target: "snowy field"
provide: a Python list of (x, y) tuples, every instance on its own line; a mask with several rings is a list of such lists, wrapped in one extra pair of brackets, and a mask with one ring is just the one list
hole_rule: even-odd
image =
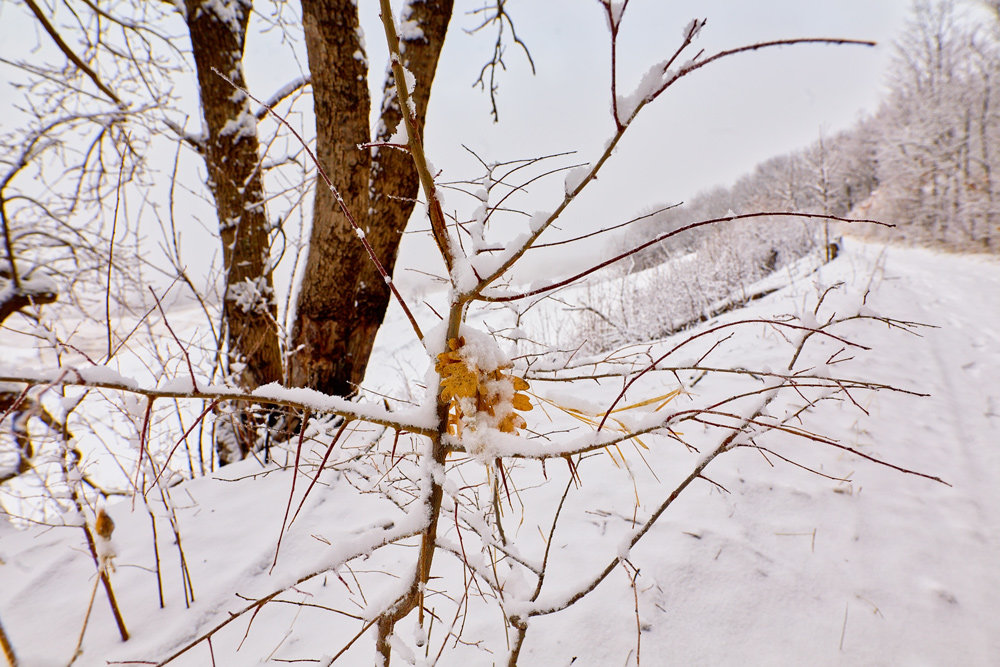
[[(849, 243), (840, 258), (763, 299), (698, 327), (702, 331), (726, 322), (796, 314), (804, 321), (824, 287), (845, 283), (825, 300), (821, 313), (860, 311), (933, 326), (913, 334), (873, 321), (846, 322), (836, 333), (871, 349), (841, 351), (838, 341), (816, 341), (815, 359), (855, 357), (836, 365), (836, 372), (930, 396), (881, 391), (818, 404), (800, 426), (877, 459), (943, 479), (947, 485), (874, 463), (842, 449), (779, 433), (764, 434), (759, 443), (774, 454), (747, 447), (722, 454), (686, 489), (630, 552), (621, 544), (692, 468), (700, 456), (666, 437), (644, 439), (650, 450), (622, 445), (627, 469), (601, 451), (579, 463), (580, 486), (573, 485), (563, 462), (511, 464), (508, 473), (517, 497), (503, 502), (506, 529), (526, 561), (541, 558), (558, 499), (569, 488), (558, 530), (554, 532), (542, 601), (559, 601), (620, 555), (636, 569), (618, 568), (586, 598), (565, 611), (532, 620), (519, 665), (1000, 665), (1000, 264), (994, 259)], [(380, 482), (329, 469), (283, 539), (278, 565), (270, 571), (291, 482), (291, 470), (250, 460), (169, 489), (195, 600), (185, 602), (177, 548), (160, 498), (121, 500), (107, 508), (116, 526), (114, 587), (132, 639), (122, 644), (102, 592), (98, 591), (77, 665), (156, 664), (254, 601), (405, 526), (408, 516), (373, 490)], [(405, 540), (283, 592), (257, 614), (243, 614), (170, 664), (180, 665), (326, 664), (343, 649), (336, 664), (372, 664), (375, 632), (365, 622), (400, 590), (399, 576), (411, 570), (415, 549)], [(0, 521), (0, 619), (25, 667), (69, 664), (94, 586), (94, 567), (78, 528), (34, 526), (22, 531)], [(442, 552), (435, 559), (427, 605), (436, 612), (429, 630), (417, 628), (411, 617), (398, 625), (393, 660), (402, 664), (482, 665), (507, 663), (503, 618), (495, 601), (480, 601), (458, 557)], [(764, 370), (788, 362), (777, 350), (787, 341), (772, 327), (752, 323), (711, 352), (712, 365)], [(418, 349), (382, 332), (369, 384), (389, 390), (405, 373), (421, 375), (426, 364)], [(606, 404), (616, 391), (597, 382), (564, 385), (534, 380), (535, 400)], [(500, 563), (509, 610), (535, 585)], [(467, 460), (448, 469), (457, 484), (481, 485), (487, 473), (479, 461)], [(728, 387), (681, 374), (687, 393), (674, 401), (695, 401)], [(453, 522), (439, 529), (442, 544), (457, 551), (473, 548)], [(677, 388), (677, 376), (664, 372), (642, 387), (655, 397)], [(686, 441), (711, 447), (713, 431), (690, 424), (680, 429)], [(302, 469), (311, 477), (324, 451), (313, 444)], [(651, 348), (662, 351), (692, 335), (686, 331)], [(154, 572), (157, 555), (161, 561), (163, 609)], [(151, 532), (150, 511), (158, 517), (156, 541)], [(416, 447), (403, 438), (399, 456)], [(389, 370), (399, 362), (412, 367), (402, 373)]]

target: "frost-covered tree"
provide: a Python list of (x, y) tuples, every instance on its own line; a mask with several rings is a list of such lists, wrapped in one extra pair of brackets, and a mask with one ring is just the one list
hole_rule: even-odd
[(960, 15), (951, 1), (932, 3), (923, 1), (915, 4), (912, 21), (897, 44), (897, 54), (892, 70), (890, 96), (879, 115), (883, 136), (880, 142), (879, 169), (881, 212), (901, 226), (900, 233), (909, 239), (971, 249), (990, 249), (996, 247), (996, 173), (998, 157), (993, 149), (1000, 135), (1000, 116), (997, 112), (997, 91), (1000, 62), (996, 32), (982, 29), (976, 22)]

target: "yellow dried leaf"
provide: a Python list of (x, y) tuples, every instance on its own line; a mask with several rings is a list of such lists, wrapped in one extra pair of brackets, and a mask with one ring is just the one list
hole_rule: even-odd
[(459, 436), (461, 435), (462, 427), (461, 421), (459, 415), (453, 412), (448, 415), (447, 431), (450, 435)]
[(522, 393), (516, 393), (513, 398), (512, 405), (515, 410), (524, 411), (530, 411), (533, 407), (528, 396)]
[(519, 415), (515, 413), (510, 413), (502, 420), (498, 426), (498, 428), (501, 432), (508, 433), (516, 433), (518, 429), (525, 428), (527, 425), (524, 419)]
[[(528, 390), (529, 386), (525, 380), (504, 372), (509, 366), (486, 372), (467, 365), (461, 350), (465, 343), (464, 337), (447, 341), (448, 350), (438, 355), (435, 366), (440, 378), (440, 398), (451, 404), (448, 426), (449, 433), (461, 435), (462, 419), (471, 415), (463, 415), (461, 399), (476, 399), (474, 409), (494, 417), (498, 412), (509, 412), (496, 427), (503, 432), (514, 433), (527, 425), (524, 419), (512, 410), (529, 411), (534, 407), (526, 394), (516, 392)], [(500, 394), (505, 392), (501, 387), (503, 382), (510, 382), (515, 392), (507, 409), (498, 410), (502, 405)]]
[(476, 396), (478, 385), (476, 376), (464, 368), (465, 372), (458, 371), (446, 375), (442, 374), (441, 389), (441, 394), (442, 400), (448, 401), (460, 398), (470, 398)]
[(97, 515), (95, 525), (95, 531), (102, 539), (109, 540), (116, 525), (104, 509), (100, 509)]
[(464, 366), (460, 354), (455, 352), (446, 352), (438, 355), (437, 362), (435, 365), (435, 369), (440, 373), (451, 367), (458, 365)]
[(439, 355), (435, 367), (441, 378), (440, 393), (442, 400), (448, 401), (458, 398), (470, 398), (476, 396), (479, 386), (479, 380), (477, 374), (466, 366), (459, 352), (455, 351), (465, 341), (452, 339), (448, 344), (454, 350), (450, 352), (445, 352)]

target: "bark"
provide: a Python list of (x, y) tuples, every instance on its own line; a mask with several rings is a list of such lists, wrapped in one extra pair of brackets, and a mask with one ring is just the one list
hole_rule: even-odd
[[(372, 140), (369, 122), (370, 99), (367, 86), (367, 64), (359, 35), (357, 9), (351, 0), (302, 0), (303, 24), (313, 86), (318, 158), (346, 202), (387, 271), (392, 274), (401, 235), (413, 209), (420, 185), (409, 155), (393, 149), (358, 149), (356, 145)], [(336, 207), (331, 193), (320, 181), (316, 189), (309, 251), (297, 300), (289, 378), (292, 385), (311, 387), (330, 394), (349, 396), (362, 381), (376, 332), (383, 320), (390, 292), (366, 255), (347, 220)], [(436, 67), (453, 8), (453, 0), (426, 0), (403, 9), (420, 27), (423, 35), (403, 43), (404, 64), (418, 81), (413, 97), (422, 128)], [(391, 74), (387, 74), (375, 140), (387, 140), (401, 119)]]
[[(283, 367), (277, 332), (276, 313), (269, 253), (268, 225), (259, 162), (256, 122), (246, 95), (219, 75), (224, 74), (237, 86), (245, 88), (242, 64), (247, 24), (252, 4), (250, 0), (188, 0), (186, 20), (190, 34), (207, 134), (200, 146), (208, 172), (208, 182), (215, 201), (223, 250), (225, 289), (223, 308), (229, 369), (241, 386), (248, 389), (283, 379)], [(251, 428), (245, 430), (239, 444), (244, 454), (252, 446), (253, 432)]]
[[(256, 125), (248, 99), (215, 72), (223, 73), (238, 86), (245, 87), (242, 60), (246, 28), (251, 6), (249, 0), (216, 1), (190, 0), (185, 4), (207, 133), (202, 147), (211, 190), (215, 199), (220, 226), (226, 284), (224, 311), (227, 328), (230, 361), (245, 364), (238, 376), (242, 386), (250, 388), (282, 379), (282, 367), (275, 321), (276, 312), (269, 255), (268, 228), (259, 162)], [(248, 284), (258, 286), (257, 292), (265, 299), (250, 303)], [(222, 16), (211, 8), (223, 7)]]
[[(0, 295), (0, 325), (11, 315), (29, 307), (52, 303), (56, 301), (58, 296), (55, 292), (47, 290), (35, 291), (17, 287), (7, 287), (4, 293)], [(0, 279), (5, 277), (4, 272), (0, 269)]]

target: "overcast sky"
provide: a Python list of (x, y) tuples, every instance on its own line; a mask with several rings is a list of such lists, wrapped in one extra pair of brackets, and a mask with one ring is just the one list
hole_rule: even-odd
[[(845, 37), (878, 41), (879, 47), (798, 46), (736, 56), (688, 77), (647, 110), (624, 148), (620, 163), (643, 164), (643, 173), (625, 167), (638, 192), (655, 186), (666, 199), (689, 197), (696, 190), (732, 181), (762, 160), (815, 141), (821, 130), (830, 132), (850, 126), (863, 112), (875, 109), (881, 94), (892, 42), (908, 16), (910, 0), (752, 0), (632, 0), (622, 28), (619, 74), (622, 93), (632, 88), (650, 65), (673, 51), (688, 20), (699, 16), (709, 20), (696, 45), (709, 52), (764, 40), (797, 37)], [(532, 78), (525, 59), (513, 48), (505, 57), (509, 67), (500, 84), (501, 124), (490, 123), (486, 96), (469, 88), (491, 47), (488, 34), (469, 36), (456, 28), (473, 25), (472, 17), (456, 16), (435, 82), (428, 126), (428, 142), (435, 165), (442, 169), (456, 139), (501, 159), (576, 148), (586, 160), (611, 135), (608, 35), (598, 2), (591, 0), (509, 0), (508, 7), (536, 62), (538, 73)], [(377, 42), (376, 26), (368, 23), (369, 45)], [(372, 47), (373, 69), (383, 67)]]
[[(687, 77), (642, 113), (594, 188), (563, 218), (564, 236), (622, 221), (653, 206), (685, 200), (714, 185), (729, 184), (763, 160), (807, 145), (824, 133), (835, 133), (878, 106), (893, 45), (909, 14), (909, 0), (633, 0), (622, 24), (619, 57), (619, 92), (628, 93), (650, 65), (672, 53), (680, 42), (682, 29), (694, 17), (709, 19), (695, 46), (707, 53), (764, 40), (801, 37), (839, 37), (876, 40), (879, 47), (794, 46), (735, 56)], [(538, 68), (535, 77), (517, 47), (508, 48), (499, 91), (500, 124), (492, 123), (488, 95), (470, 87), (491, 52), (494, 36), (491, 28), (473, 36), (465, 32), (480, 20), (466, 13), (482, 5), (484, 0), (456, 0), (456, 12), (437, 73), (426, 128), (427, 154), (444, 181), (478, 177), (482, 171), (462, 143), (492, 162), (574, 150), (579, 154), (563, 163), (593, 161), (613, 131), (609, 90), (609, 34), (597, 0), (508, 0), (507, 7)], [(277, 43), (275, 30), (263, 36), (258, 28), (248, 42), (245, 69), (252, 92), (263, 98), (304, 71), (306, 60), (302, 47)], [(0, 36), (6, 56), (15, 57), (48, 40), (36, 27), (18, 24), (28, 13), (0, 2)], [(380, 87), (385, 67), (385, 51), (375, 0), (359, 0), (375, 88)], [(563, 187), (560, 175), (519, 203), (528, 210), (555, 208)], [(468, 214), (474, 204), (459, 195), (448, 195), (445, 208)], [(197, 101), (191, 80), (177, 82), (177, 91)], [(211, 209), (194, 213), (210, 228)], [(195, 253), (215, 244), (192, 240)], [(11, 69), (4, 67), (0, 76), (11, 76)], [(309, 106), (300, 102), (296, 109), (305, 112)]]
[[(630, 92), (651, 64), (666, 57), (678, 46), (684, 26), (694, 17), (709, 19), (696, 44), (707, 53), (765, 40), (800, 37), (840, 37), (878, 41), (877, 47), (804, 45), (739, 55), (717, 63), (681, 81), (641, 114), (594, 190), (564, 219), (568, 235), (624, 220), (655, 205), (685, 200), (712, 186), (731, 183), (763, 160), (807, 145), (819, 137), (849, 127), (863, 114), (876, 110), (882, 94), (893, 42), (909, 18), (910, 0), (753, 0), (632, 0), (622, 25), (619, 56), (619, 92)], [(476, 174), (476, 162), (458, 145), (464, 143), (491, 161), (576, 150), (582, 163), (594, 159), (613, 131), (609, 90), (609, 34), (597, 0), (509, 0), (507, 4), (519, 33), (531, 51), (538, 73), (532, 77), (527, 61), (515, 47), (508, 50), (499, 95), (500, 124), (491, 122), (488, 96), (470, 87), (492, 47), (492, 34), (467, 35), (462, 29), (475, 25), (474, 17), (459, 14), (454, 18), (433, 89), (426, 133), (428, 154), (445, 181)], [(373, 71), (381, 73), (384, 67), (374, 1), (361, 2)], [(526, 208), (552, 209), (563, 185), (558, 176)], [(447, 202), (453, 207), (466, 203), (451, 197)], [(457, 7), (482, 6), (458, 1)]]

